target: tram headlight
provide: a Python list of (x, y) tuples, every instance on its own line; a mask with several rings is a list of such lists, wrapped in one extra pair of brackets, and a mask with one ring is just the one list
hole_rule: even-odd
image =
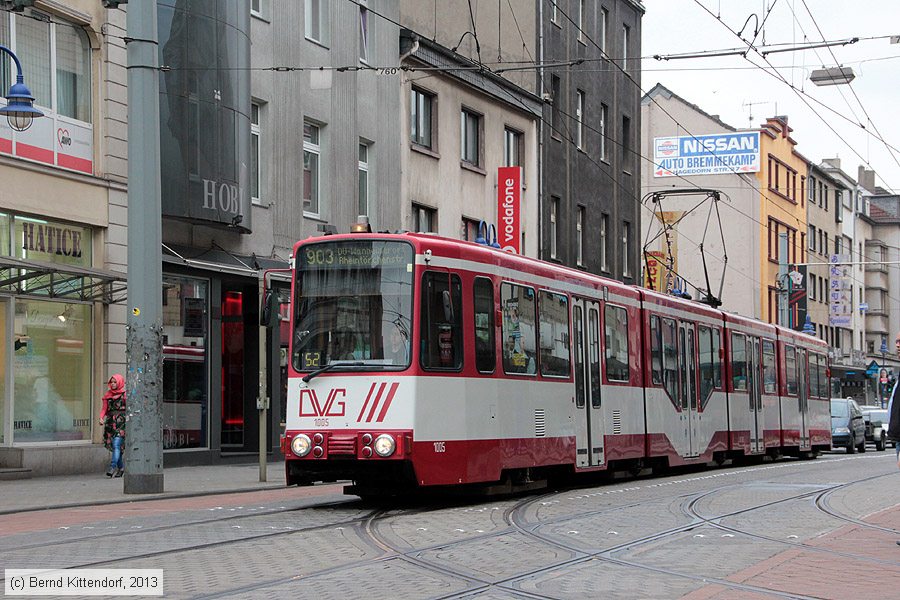
[(373, 446), (375, 452), (381, 457), (388, 457), (392, 455), (396, 448), (396, 443), (393, 437), (387, 434), (382, 434), (375, 439)]
[(299, 457), (303, 457), (309, 454), (312, 446), (311, 439), (306, 434), (299, 434), (292, 439), (291, 444), (291, 449), (294, 454)]

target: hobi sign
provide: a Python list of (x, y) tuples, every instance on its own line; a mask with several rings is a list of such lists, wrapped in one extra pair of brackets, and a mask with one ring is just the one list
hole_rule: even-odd
[(162, 212), (164, 216), (250, 231), (250, 94), (249, 71), (250, 64), (249, 13), (244, 2), (234, 0), (211, 2), (160, 1), (158, 7), (160, 64), (169, 67), (160, 73), (160, 127), (162, 190)]
[(759, 132), (736, 133), (654, 138), (654, 177), (707, 175), (759, 172), (760, 168), (760, 143)]

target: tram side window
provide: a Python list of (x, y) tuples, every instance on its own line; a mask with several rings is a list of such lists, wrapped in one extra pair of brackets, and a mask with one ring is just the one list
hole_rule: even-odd
[(570, 359), (569, 336), (568, 299), (565, 295), (541, 291), (539, 311), (540, 317), (540, 349), (541, 375), (566, 378), (569, 374)]
[(502, 283), (501, 288), (501, 302), (503, 318), (502, 328), (503, 338), (503, 368), (506, 373), (536, 375), (536, 310), (535, 293), (532, 288), (506, 283)]
[(677, 401), (678, 397), (678, 376), (676, 330), (676, 323), (673, 319), (663, 318), (662, 323), (663, 374), (663, 384), (665, 389), (672, 401)]
[(747, 382), (747, 367), (746, 344), (745, 336), (741, 334), (732, 333), (732, 355), (731, 359), (732, 363), (732, 369), (733, 389), (736, 391), (744, 391), (748, 389)]
[(591, 397), (592, 407), (596, 408), (601, 406), (601, 384), (600, 380), (601, 372), (600, 346), (599, 333), (599, 311), (592, 307), (589, 312), (588, 334), (589, 344), (589, 365)]
[(661, 333), (660, 328), (659, 317), (651, 314), (650, 321), (651, 357), (651, 371), (652, 383), (658, 385), (662, 384), (663, 379), (662, 366)]
[(827, 368), (826, 357), (820, 353), (818, 356), (818, 377), (819, 397), (824, 398), (829, 398), (831, 395), (831, 388), (830, 381), (827, 374)]
[(721, 386), (720, 361), (718, 352), (719, 332), (708, 327), (700, 326), (698, 330), (700, 361), (700, 390), (701, 408), (705, 408), (714, 388)]
[(786, 393), (789, 395), (797, 395), (798, 391), (797, 363), (796, 356), (796, 350), (794, 346), (785, 346), (785, 359), (786, 381)]
[(463, 363), (462, 315), (461, 288), (459, 276), (438, 272), (426, 272), (423, 276), (421, 302), (422, 335), (421, 344), (422, 350), (421, 363), (425, 369), (440, 369), (459, 370)]
[(811, 352), (808, 355), (809, 394), (809, 396), (816, 397), (820, 397), (817, 375), (818, 354)]
[(490, 373), (494, 371), (496, 362), (494, 336), (494, 307), (493, 284), (489, 279), (481, 278), (476, 278), (474, 282), (474, 322), (475, 344), (475, 359), (477, 371), (484, 373)]
[(764, 393), (771, 394), (777, 393), (776, 376), (775, 346), (773, 341), (763, 340), (763, 371)]
[(630, 377), (629, 369), (628, 322), (626, 309), (610, 305), (606, 305), (604, 313), (605, 325), (606, 359), (607, 379), (611, 381), (629, 381)]

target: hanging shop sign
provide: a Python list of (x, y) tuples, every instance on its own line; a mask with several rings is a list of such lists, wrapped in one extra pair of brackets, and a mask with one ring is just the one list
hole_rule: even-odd
[[(31, 127), (23, 132), (12, 131), (5, 119), (0, 119), (0, 153), (18, 158), (88, 174), (93, 174), (93, 128), (91, 124), (50, 114), (45, 118), (35, 119)], [(5, 101), (0, 101), (0, 106), (5, 105)]]
[(654, 138), (654, 177), (662, 177), (747, 173), (760, 171), (760, 137), (758, 132), (750, 132)]
[(497, 237), (502, 250), (517, 254), (521, 253), (520, 243), (521, 235), (521, 167), (498, 167), (498, 233)]

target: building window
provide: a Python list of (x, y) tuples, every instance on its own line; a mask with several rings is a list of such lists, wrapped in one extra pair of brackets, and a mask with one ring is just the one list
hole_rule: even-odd
[(412, 207), (413, 227), (413, 232), (436, 233), (436, 221), (437, 213), (435, 209), (413, 203)]
[[(480, 220), (463, 217), (461, 221), (460, 236), (462, 240), (474, 242), (477, 238), (479, 234), (479, 226), (481, 222)], [(484, 235), (488, 235), (486, 231)]]
[(601, 7), (600, 14), (600, 21), (598, 29), (599, 42), (602, 58), (608, 58), (608, 50), (607, 46), (609, 14), (607, 9)]
[(609, 265), (608, 261), (609, 251), (608, 245), (609, 241), (609, 217), (606, 213), (601, 215), (600, 232), (600, 267), (603, 272), (609, 272)]
[(632, 239), (631, 225), (628, 221), (623, 222), (622, 250), (623, 254), (622, 267), (622, 272), (623, 278), (628, 278), (632, 276), (631, 263), (631, 249)]
[(808, 225), (808, 230), (809, 250), (815, 251), (816, 248), (815, 245), (816, 227), (813, 225)]
[(577, 0), (576, 15), (577, 39), (583, 42), (584, 40), (584, 21), (585, 5), (584, 7), (585, 0)]
[(556, 75), (551, 75), (551, 121), (550, 119), (551, 136), (560, 139), (560, 109), (562, 101), (560, 78)]
[(583, 249), (584, 247), (583, 232), (585, 213), (585, 207), (579, 206), (577, 211), (576, 228), (576, 260), (578, 266), (583, 266)]
[(480, 156), (480, 139), (482, 118), (481, 115), (466, 109), (461, 109), (461, 160), (465, 163), (480, 167), (481, 163)]
[(251, 137), (251, 173), (250, 177), (251, 193), (251, 201), (255, 204), (260, 204), (261, 192), (261, 157), (260, 153), (261, 143), (260, 118), (260, 104), (253, 102), (251, 105), (251, 125), (250, 129)]
[(622, 119), (622, 138), (621, 142), (622, 152), (622, 167), (623, 171), (630, 172), (631, 160), (631, 121), (629, 117), (623, 116)]
[(555, 196), (551, 196), (550, 217), (550, 226), (549, 230), (550, 238), (550, 259), (557, 259), (558, 227), (558, 216), (559, 212), (560, 198)]
[(319, 164), (320, 158), (320, 127), (305, 120), (304, 125), (304, 139), (303, 143), (304, 155), (303, 178), (303, 211), (317, 217), (320, 213)]
[(326, 43), (326, 38), (327, 20), (326, 16), (328, 8), (328, 2), (323, 0), (306, 0), (305, 7), (305, 37), (313, 41), (321, 43)]
[(262, 19), (266, 18), (268, 11), (268, 6), (269, 0), (251, 0), (251, 15)]
[(523, 149), (523, 134), (508, 127), (504, 129), (504, 166), (523, 166), (523, 161), (522, 157)]
[(358, 169), (358, 215), (369, 215), (369, 158), (370, 146), (360, 140), (359, 146)]
[(815, 301), (816, 299), (816, 292), (817, 278), (815, 274), (809, 274), (808, 281), (809, 286), (808, 296), (810, 300)]
[(583, 91), (577, 89), (576, 96), (576, 140), (575, 138), (576, 147), (583, 150), (584, 146), (583, 141), (583, 126), (585, 103), (585, 95)]
[(623, 70), (627, 71), (629, 66), (628, 63), (629, 53), (630, 33), (630, 27), (627, 25), (623, 25), (623, 35), (622, 58)]
[(422, 146), (429, 149), (433, 149), (433, 118), (434, 114), (433, 107), (435, 96), (417, 88), (413, 87), (411, 90), (411, 105), (410, 109), (411, 119), (411, 141), (415, 144)]
[[(91, 56), (90, 43), (84, 29), (56, 18), (52, 22), (40, 13), (14, 14), (10, 28), (10, 12), (0, 10), (0, 42), (17, 53), (26, 77), (26, 83), (35, 98), (35, 104), (61, 115), (87, 123), (92, 122), (91, 107)], [(0, 86), (4, 94), (14, 82), (11, 60), (5, 55), (0, 60)], [(55, 98), (52, 83), (55, 74)]]
[(359, 46), (359, 57), (360, 61), (367, 64), (369, 60), (369, 52), (368, 48), (369, 30), (367, 0), (359, 0), (359, 38), (358, 42)]
[(558, 0), (550, 0), (550, 5), (551, 12), (550, 19), (552, 23), (559, 25), (558, 14), (558, 6), (557, 4)]
[(601, 104), (600, 109), (600, 116), (598, 130), (599, 130), (600, 156), (601, 160), (608, 161), (607, 144), (607, 130), (606, 125), (608, 121), (608, 108), (606, 104)]

